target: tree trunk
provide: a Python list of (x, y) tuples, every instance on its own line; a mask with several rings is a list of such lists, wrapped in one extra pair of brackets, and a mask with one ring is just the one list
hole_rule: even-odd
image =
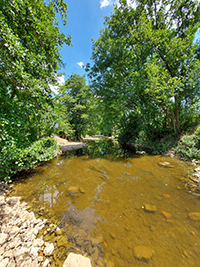
[(180, 111), (179, 113), (180, 104), (179, 104), (177, 95), (175, 95), (175, 101), (174, 116), (174, 124), (173, 122), (174, 126), (174, 130), (177, 135), (180, 135), (181, 132), (180, 127)]

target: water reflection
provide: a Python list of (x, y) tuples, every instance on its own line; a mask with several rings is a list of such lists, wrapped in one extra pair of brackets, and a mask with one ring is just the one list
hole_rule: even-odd
[[(62, 229), (63, 236), (68, 242), (62, 243), (53, 236), (50, 237), (58, 248), (53, 257), (54, 266), (61, 266), (68, 252), (72, 251), (90, 256), (94, 267), (115, 266), (115, 267), (134, 266), (166, 267), (175, 266), (179, 267), (186, 266), (200, 266), (200, 234), (199, 222), (191, 221), (188, 217), (188, 213), (199, 211), (199, 200), (186, 192), (184, 185), (186, 176), (178, 160), (158, 156), (126, 157), (122, 154), (115, 154), (113, 159), (106, 149), (99, 148), (100, 156), (89, 155), (93, 148), (89, 148), (82, 156), (73, 154), (72, 159), (68, 156), (53, 160), (46, 166), (39, 167), (35, 173), (23, 183), (16, 185), (13, 195), (21, 195), (26, 202), (32, 205), (33, 210), (37, 213), (44, 209), (42, 215), (48, 218)], [(152, 249), (156, 252), (148, 261), (138, 260), (134, 255), (134, 249), (138, 246), (144, 246)], [(167, 161), (170, 166), (165, 166)], [(59, 255), (58, 251), (63, 251)]]

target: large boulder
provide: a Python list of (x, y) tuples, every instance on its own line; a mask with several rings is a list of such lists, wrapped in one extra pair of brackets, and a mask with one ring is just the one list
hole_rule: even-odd
[(91, 263), (89, 258), (83, 257), (82, 255), (78, 254), (70, 253), (65, 261), (63, 265), (63, 267), (92, 267)]

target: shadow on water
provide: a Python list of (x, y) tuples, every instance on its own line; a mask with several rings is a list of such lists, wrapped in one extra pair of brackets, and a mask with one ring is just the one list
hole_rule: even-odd
[[(54, 253), (51, 257), (51, 266), (62, 266), (67, 254), (73, 252), (91, 257), (93, 267), (137, 267), (146, 266), (150, 267), (193, 266), (200, 266), (200, 231), (199, 222), (190, 220), (189, 213), (199, 211), (199, 199), (189, 194), (185, 189), (184, 185), (187, 175), (183, 169), (182, 162), (175, 159), (162, 156), (133, 156), (129, 150), (124, 150), (115, 142), (98, 140), (90, 142), (87, 149), (69, 153), (37, 168), (24, 179), (17, 183), (11, 194), (21, 196), (23, 201), (27, 202), (35, 213), (42, 218), (48, 218), (54, 229), (58, 226), (61, 230), (60, 232), (50, 231), (44, 236), (45, 241), (53, 242), (55, 247)], [(151, 256), (147, 251), (154, 251)], [(135, 253), (139, 246), (140, 252)], [(143, 255), (140, 260), (139, 253)], [(145, 251), (144, 246), (149, 249)]]

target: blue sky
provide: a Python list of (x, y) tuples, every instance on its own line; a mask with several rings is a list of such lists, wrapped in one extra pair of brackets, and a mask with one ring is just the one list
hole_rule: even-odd
[(99, 35), (100, 29), (104, 27), (103, 23), (105, 16), (109, 16), (113, 10), (113, 4), (117, 1), (113, 0), (66, 0), (68, 7), (67, 27), (60, 23), (59, 26), (61, 31), (66, 35), (71, 34), (73, 47), (64, 46), (61, 51), (61, 55), (63, 56), (62, 60), (67, 64), (65, 69), (61, 69), (61, 72), (65, 72), (65, 80), (72, 74), (84, 75), (85, 73), (84, 69), (80, 67), (81, 63), (85, 64), (90, 62), (90, 60), (92, 53), (92, 38), (97, 39)]
[[(113, 10), (113, 4), (117, 4), (117, 0), (65, 0), (68, 6), (68, 11), (67, 24), (65, 27), (61, 21), (59, 24), (59, 26), (62, 32), (66, 35), (71, 34), (73, 47), (64, 46), (61, 51), (62, 59), (65, 64), (66, 62), (66, 67), (60, 70), (65, 73), (65, 80), (72, 74), (77, 74), (82, 75), (86, 74), (83, 68), (78, 65), (89, 63), (92, 53), (92, 37), (95, 41), (99, 37), (100, 29), (104, 27), (104, 17), (109, 16)], [(130, 4), (130, 0), (126, 1)], [(197, 36), (199, 37), (199, 33)]]

